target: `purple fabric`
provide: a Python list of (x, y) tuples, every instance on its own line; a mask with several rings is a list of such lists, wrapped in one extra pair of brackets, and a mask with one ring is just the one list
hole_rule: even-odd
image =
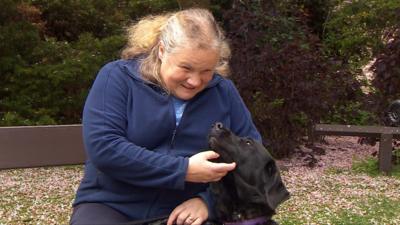
[(225, 222), (224, 225), (253, 225), (262, 224), (266, 222), (267, 220), (268, 219), (264, 216), (262, 217), (258, 217), (253, 219), (241, 221), (235, 222)]

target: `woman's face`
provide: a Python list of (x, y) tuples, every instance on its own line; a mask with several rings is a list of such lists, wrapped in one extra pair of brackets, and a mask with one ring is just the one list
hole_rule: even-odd
[(177, 50), (172, 53), (166, 53), (162, 45), (160, 45), (159, 52), (159, 56), (161, 61), (160, 74), (163, 81), (169, 91), (176, 97), (183, 100), (188, 100), (192, 98), (206, 87), (208, 83), (212, 78), (219, 56), (217, 51), (212, 49), (194, 49), (186, 48)]

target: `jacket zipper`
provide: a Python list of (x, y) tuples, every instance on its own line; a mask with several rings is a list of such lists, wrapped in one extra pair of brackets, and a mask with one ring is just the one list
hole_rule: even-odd
[(174, 130), (173, 131), (173, 132), (170, 144), (170, 148), (173, 149), (174, 147), (174, 142), (176, 134), (177, 128), (176, 126)]
[[(170, 145), (170, 149), (173, 149), (174, 147), (174, 143), (178, 128), (179, 128), (182, 122), (185, 115), (185, 113), (187, 110), (188, 106), (190, 103), (189, 101), (186, 105), (184, 110), (180, 121), (177, 127), (176, 125), (175, 127), (172, 134)], [(176, 122), (176, 115), (174, 115), (175, 117), (175, 124)], [(174, 114), (175, 112), (175, 107), (174, 109)]]

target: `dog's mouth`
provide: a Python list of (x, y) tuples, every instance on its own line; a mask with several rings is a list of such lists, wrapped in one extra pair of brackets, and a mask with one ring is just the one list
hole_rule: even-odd
[(209, 135), (208, 140), (209, 147), (213, 148), (212, 149), (216, 148), (218, 141), (217, 137)]
[(220, 152), (220, 150), (224, 150), (222, 148), (222, 144), (223, 140), (229, 138), (230, 133), (226, 128), (225, 129), (221, 123), (216, 123), (212, 128), (208, 136), (208, 139), (209, 145), (212, 149)]
[(235, 161), (231, 156), (231, 154), (224, 149), (220, 143), (221, 140), (217, 139), (219, 138), (211, 135), (210, 135), (208, 139), (209, 139), (209, 147), (221, 156), (218, 159), (219, 162), (230, 163), (234, 162)]

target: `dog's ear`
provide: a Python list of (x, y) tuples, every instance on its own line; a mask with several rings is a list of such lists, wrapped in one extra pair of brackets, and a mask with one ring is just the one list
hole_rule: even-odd
[(239, 199), (247, 203), (254, 203), (261, 204), (265, 205), (266, 204), (264, 196), (264, 190), (258, 186), (249, 184), (239, 175), (235, 174), (234, 178), (236, 191), (237, 194)]
[(279, 204), (280, 204), (289, 198), (289, 193), (283, 183), (278, 169), (274, 160), (271, 160), (265, 165), (264, 169), (264, 173), (262, 179), (263, 179), (264, 187), (264, 194), (267, 205), (272, 209), (270, 210), (275, 210)]
[(264, 138), (262, 140), (262, 145), (263, 145), (265, 149), (269, 149), (271, 146), (270, 141)]

